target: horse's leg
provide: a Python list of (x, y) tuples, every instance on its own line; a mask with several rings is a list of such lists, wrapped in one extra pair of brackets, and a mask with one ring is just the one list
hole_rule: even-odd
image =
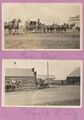
[(11, 33), (10, 29), (9, 28), (8, 30), (9, 36)]
[(10, 30), (8, 28), (8, 32), (10, 36)]
[(5, 89), (6, 93), (8, 91), (7, 86), (6, 84)]
[(18, 28), (16, 28), (16, 33), (18, 36)]
[(15, 30), (14, 28), (13, 35), (15, 34)]
[(28, 31), (28, 28), (26, 28), (25, 35)]
[(10, 31), (10, 34), (12, 34), (12, 28)]
[(8, 85), (7, 90), (9, 93), (10, 89), (10, 85)]
[(25, 30), (25, 35), (27, 32), (27, 30)]
[(12, 33), (12, 29), (10, 29), (9, 32), (10, 36)]
[(17, 36), (19, 34), (18, 31), (19, 29), (17, 27)]
[(51, 32), (52, 34), (53, 30), (51, 27)]
[(35, 29), (35, 34), (37, 31), (37, 26)]
[(16, 28), (13, 34), (15, 35), (16, 33)]
[(48, 34), (49, 33), (49, 29), (47, 29)]
[(15, 34), (17, 34), (17, 29), (15, 29)]
[(8, 92), (8, 89), (7, 84), (5, 88), (6, 92)]
[(43, 29), (44, 33), (46, 33), (46, 29), (44, 28), (43, 27), (44, 31)]

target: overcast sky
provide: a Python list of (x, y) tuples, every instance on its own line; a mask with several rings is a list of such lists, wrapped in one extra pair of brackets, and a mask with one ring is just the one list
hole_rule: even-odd
[[(81, 62), (80, 61), (72, 60), (74, 61), (69, 60), (71, 61), (67, 60), (66, 62), (66, 60), (4, 60), (3, 65), (5, 66), (2, 68), (6, 69), (4, 68), (32, 68), (34, 67), (37, 72), (37, 75), (46, 74), (47, 74), (47, 61), (48, 61), (49, 65), (49, 73), (55, 75), (55, 76), (57, 80), (60, 79), (65, 79), (67, 75), (71, 73), (72, 71), (81, 66)], [(16, 64), (13, 63), (16, 62)]]
[(25, 3), (17, 4), (19, 3), (12, 4), (4, 3), (3, 6), (3, 13), (4, 21), (7, 22), (5, 21), (10, 21), (15, 18), (20, 18), (24, 24), (24, 21), (29, 20), (34, 20), (36, 21), (39, 17), (41, 21), (41, 22), (47, 24), (57, 23), (61, 24), (67, 21), (69, 17), (73, 16), (80, 15), (80, 4), (72, 3), (74, 4), (61, 4), (45, 3), (47, 4), (40, 3), (42, 4), (38, 3), (33, 3), (29, 4)]

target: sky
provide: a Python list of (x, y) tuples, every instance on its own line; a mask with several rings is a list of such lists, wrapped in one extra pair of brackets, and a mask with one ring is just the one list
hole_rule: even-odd
[[(47, 61), (49, 65), (49, 74), (55, 75), (55, 76), (57, 80), (64, 79), (74, 70), (79, 67), (81, 67), (81, 62), (78, 60), (4, 60), (3, 63), (3, 68), (5, 71), (5, 68), (33, 68), (34, 66), (35, 70), (36, 72), (37, 70), (37, 76), (41, 75), (42, 74), (47, 74)], [(13, 63), (16, 62), (16, 64)]]
[(67, 22), (68, 18), (71, 17), (78, 15), (80, 15), (80, 4), (72, 3), (74, 4), (67, 4), (69, 3), (65, 4), (46, 3), (42, 4), (44, 3), (20, 3), (22, 4), (18, 3), (12, 3), (14, 4), (10, 3), (12, 4), (7, 3), (3, 3), (3, 14), (4, 22), (6, 22), (10, 21), (15, 18), (20, 18), (22, 20), (22, 24), (24, 24), (24, 23), (27, 19), (28, 21), (33, 20), (37, 21), (38, 17), (42, 23), (48, 24), (57, 23), (61, 24), (65, 22)]

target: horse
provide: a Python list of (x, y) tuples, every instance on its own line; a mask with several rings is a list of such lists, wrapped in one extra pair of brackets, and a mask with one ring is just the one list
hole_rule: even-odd
[(68, 30), (73, 30), (74, 26), (75, 28), (75, 23), (71, 24), (68, 24)]
[(13, 19), (13, 20), (9, 22), (5, 22), (4, 25), (4, 29), (6, 30), (7, 28), (10, 35), (12, 33), (12, 29), (16, 20), (17, 19)]
[(66, 31), (66, 27), (65, 27), (62, 25), (58, 25), (56, 28), (56, 32), (65, 32)]
[(20, 22), (21, 24), (21, 19), (20, 18), (16, 21), (15, 21), (12, 29), (14, 29), (15, 30), (13, 34), (18, 34), (19, 26)]
[(12, 34), (12, 30), (14, 29), (15, 30), (13, 34), (18, 33), (16, 34), (18, 34), (19, 27), (19, 23), (21, 23), (21, 19), (15, 20), (17, 19), (13, 19), (13, 20), (9, 22), (5, 22), (4, 27), (4, 29), (8, 29), (9, 34)]
[(5, 91), (8, 92), (15, 91), (16, 86), (14, 85), (6, 85), (5, 87)]
[(80, 27), (78, 25), (75, 29), (79, 32), (80, 32)]
[(46, 31), (49, 33), (51, 33), (55, 31), (56, 29), (56, 25), (58, 24), (54, 24), (54, 23), (50, 25), (46, 25)]
[(6, 85), (5, 87), (5, 91), (8, 92), (12, 91), (12, 86), (10, 85)]
[(53, 29), (52, 25), (47, 25), (46, 28), (47, 32), (50, 33), (48, 32), (52, 33)]

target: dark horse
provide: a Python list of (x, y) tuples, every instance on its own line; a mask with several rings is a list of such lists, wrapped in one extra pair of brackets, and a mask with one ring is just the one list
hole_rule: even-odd
[(5, 91), (8, 92), (16, 91), (15, 90), (16, 86), (14, 85), (6, 85), (5, 87)]
[(55, 29), (53, 25), (48, 25), (46, 26), (46, 30), (49, 34), (49, 32), (52, 33)]
[(13, 19), (13, 20), (9, 22), (5, 22), (4, 27), (4, 29), (8, 29), (9, 34), (12, 34), (12, 31), (13, 29), (14, 31), (13, 35), (14, 34), (18, 33), (16, 34), (18, 34), (19, 27), (19, 23), (21, 23), (21, 19), (15, 20), (17, 19)]
[(78, 25), (75, 29), (79, 32), (80, 32), (80, 27)]

